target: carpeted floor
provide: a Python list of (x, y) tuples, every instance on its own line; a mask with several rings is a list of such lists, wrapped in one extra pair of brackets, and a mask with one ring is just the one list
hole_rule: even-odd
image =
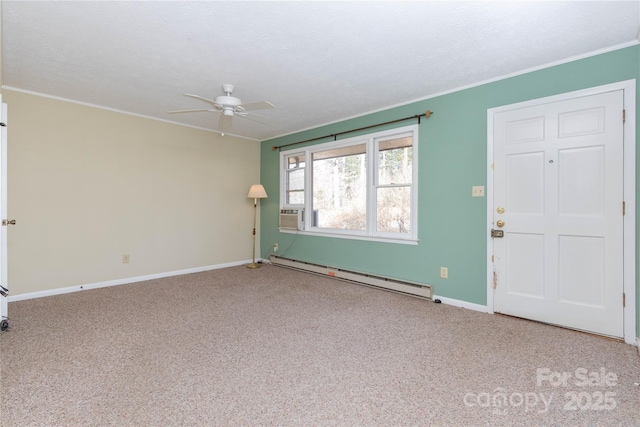
[(268, 265), (256, 271), (238, 267), (45, 298), (9, 303), (10, 329), (0, 335), (1, 390), (0, 426), (178, 426), (274, 425), (291, 426), (381, 426), (543, 425), (548, 426), (640, 426), (640, 357), (635, 347), (603, 338), (523, 320), (475, 312)]

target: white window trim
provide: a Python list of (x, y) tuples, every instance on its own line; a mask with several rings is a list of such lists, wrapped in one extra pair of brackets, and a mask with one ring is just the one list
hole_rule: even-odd
[[(280, 232), (307, 235), (341, 238), (402, 244), (411, 244), (416, 245), (418, 241), (418, 137), (418, 125), (416, 124), (340, 140), (312, 145), (303, 148), (281, 151), (280, 156), (280, 209), (304, 209), (304, 216), (305, 230), (280, 230)], [(320, 228), (310, 226), (312, 218), (312, 154), (316, 152), (339, 148), (363, 143), (367, 145), (367, 231)], [(411, 231), (407, 234), (376, 231), (376, 220), (378, 177), (378, 146), (377, 141), (393, 136), (408, 136), (412, 135), (412, 181), (410, 185), (411, 191)], [(287, 184), (286, 179), (286, 159), (292, 155), (304, 154), (305, 158), (304, 178), (305, 182), (304, 197), (305, 201), (304, 205), (286, 203)]]

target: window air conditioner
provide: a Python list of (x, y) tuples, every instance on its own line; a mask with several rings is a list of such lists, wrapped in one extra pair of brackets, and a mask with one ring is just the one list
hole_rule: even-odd
[(281, 209), (279, 217), (279, 228), (282, 230), (304, 230), (304, 209)]

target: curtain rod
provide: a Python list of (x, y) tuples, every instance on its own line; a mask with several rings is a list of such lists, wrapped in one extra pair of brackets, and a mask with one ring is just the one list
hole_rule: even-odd
[(400, 122), (413, 119), (417, 119), (419, 125), (421, 121), (421, 117), (429, 118), (435, 113), (427, 109), (425, 113), (416, 115), (394, 120), (376, 124), (341, 132), (335, 134), (331, 134), (301, 141), (282, 145), (280, 146), (272, 146), (273, 151), (282, 149), (282, 148), (286, 147), (314, 141), (326, 138), (333, 137), (334, 141), (338, 138), (336, 137), (346, 134), (372, 128), (386, 125)]

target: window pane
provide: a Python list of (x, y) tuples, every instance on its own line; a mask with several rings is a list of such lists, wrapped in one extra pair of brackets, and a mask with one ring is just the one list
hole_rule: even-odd
[(392, 149), (403, 148), (412, 146), (413, 141), (411, 136), (407, 136), (405, 137), (385, 140), (381, 140), (378, 142), (379, 146), (379, 151), (383, 151)]
[(304, 169), (293, 170), (287, 171), (287, 180), (286, 203), (289, 204), (304, 204)]
[(287, 169), (304, 168), (305, 164), (305, 155), (303, 154), (300, 154), (296, 155), (287, 157)]
[(411, 229), (410, 218), (411, 220), (411, 193), (409, 185), (404, 187), (377, 188), (377, 231), (382, 232), (409, 233)]
[(315, 153), (312, 155), (313, 163), (313, 225), (317, 227), (351, 230), (366, 230), (366, 144), (352, 146)]
[(378, 145), (379, 154), (378, 159), (378, 185), (401, 184), (410, 184), (412, 181), (412, 137), (404, 137), (395, 139), (380, 141)]
[(313, 153), (313, 161), (319, 160), (328, 159), (353, 155), (362, 154), (366, 153), (366, 144), (360, 144), (319, 152)]

